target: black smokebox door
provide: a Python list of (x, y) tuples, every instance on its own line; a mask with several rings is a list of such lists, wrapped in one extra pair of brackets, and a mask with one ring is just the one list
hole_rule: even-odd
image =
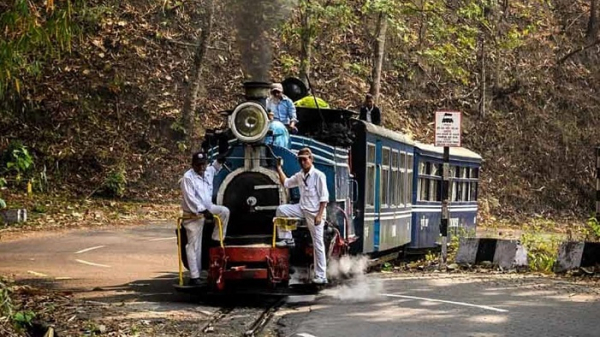
[(262, 173), (254, 172), (245, 172), (235, 177), (228, 185), (224, 194), (223, 200), (223, 204), (231, 210), (230, 220), (227, 232), (228, 237), (251, 235), (272, 235), (272, 220), (275, 215), (275, 209), (265, 210), (256, 210), (255, 206), (276, 206), (280, 204), (279, 195), (279, 191), (276, 184), (268, 177)]

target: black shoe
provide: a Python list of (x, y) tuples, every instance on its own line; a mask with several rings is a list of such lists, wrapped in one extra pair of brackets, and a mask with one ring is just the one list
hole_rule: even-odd
[(202, 286), (204, 283), (202, 279), (200, 278), (190, 278), (188, 282), (188, 285), (191, 286)]

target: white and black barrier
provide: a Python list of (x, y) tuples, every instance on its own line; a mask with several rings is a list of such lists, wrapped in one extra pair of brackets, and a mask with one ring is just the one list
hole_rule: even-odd
[(560, 245), (557, 261), (554, 266), (554, 272), (560, 273), (583, 267), (593, 267), (600, 264), (600, 242), (565, 242)]
[(528, 265), (527, 252), (524, 246), (517, 240), (507, 240), (488, 238), (460, 238), (458, 250), (456, 257), (456, 263), (460, 265), (475, 265), (487, 261), (504, 269), (510, 269), (518, 267), (523, 267)]
[(5, 210), (0, 210), (0, 222), (7, 224), (11, 224), (15, 223), (26, 222), (27, 220), (27, 210), (25, 209), (3, 209)]

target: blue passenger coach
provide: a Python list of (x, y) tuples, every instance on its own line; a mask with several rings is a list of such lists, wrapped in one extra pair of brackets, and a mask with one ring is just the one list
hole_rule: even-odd
[(414, 143), (406, 136), (372, 124), (361, 121), (356, 121), (354, 128), (355, 141), (352, 147), (351, 155), (352, 171), (356, 181), (357, 197), (355, 201), (355, 216), (354, 223), (356, 234), (362, 237), (355, 251), (361, 253), (377, 253), (401, 248), (411, 241), (411, 204), (413, 173)]
[[(440, 236), (441, 208), (443, 157), (443, 148), (416, 142), (415, 147), (414, 176), (412, 202), (412, 236), (409, 248), (420, 249), (436, 248)], [(449, 236), (463, 231), (467, 233), (475, 230), (477, 218), (477, 203), (479, 179), (479, 172), (482, 160), (481, 156), (470, 150), (460, 147), (451, 147), (450, 152), (450, 170), (449, 209), (450, 213), (449, 226)]]

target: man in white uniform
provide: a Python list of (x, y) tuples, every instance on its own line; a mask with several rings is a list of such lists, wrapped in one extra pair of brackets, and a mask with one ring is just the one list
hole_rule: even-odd
[[(192, 168), (185, 173), (180, 184), (183, 198), (182, 203), (182, 208), (184, 217), (193, 218), (184, 221), (183, 226), (186, 230), (188, 242), (186, 246), (186, 252), (190, 273), (189, 285), (201, 285), (200, 275), (201, 269), (202, 235), (205, 219), (211, 219), (214, 213), (219, 216), (222, 222), (223, 230), (223, 238), (225, 235), (230, 212), (228, 208), (216, 205), (212, 203), (213, 187), (213, 179), (217, 172), (221, 169), (222, 163), (219, 159), (207, 166), (208, 162), (208, 158), (206, 154), (202, 152), (196, 152), (192, 158)], [(216, 222), (212, 235), (212, 239), (219, 242), (219, 230)]]
[[(314, 256), (315, 276), (312, 283), (321, 284), (327, 284), (326, 271), (326, 261), (324, 239), (324, 220), (326, 217), (326, 208), (329, 198), (325, 174), (314, 167), (313, 162), (313, 156), (310, 148), (303, 148), (298, 153), (298, 157), (302, 170), (291, 177), (287, 178), (281, 167), (281, 163), (278, 162), (277, 169), (280, 181), (286, 188), (290, 188), (299, 187), (300, 193), (300, 200), (298, 204), (293, 204), (281, 205), (277, 208), (276, 216), (281, 217), (292, 217), (305, 218), (309, 230), (313, 241), (314, 251)], [(291, 231), (282, 230), (278, 228), (278, 236), (281, 241), (277, 242), (277, 247), (294, 246), (294, 242)]]

